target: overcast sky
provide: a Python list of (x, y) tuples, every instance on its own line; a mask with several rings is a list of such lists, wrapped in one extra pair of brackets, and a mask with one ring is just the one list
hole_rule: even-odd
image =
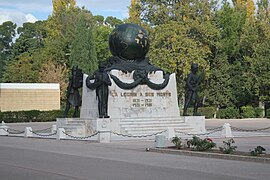
[[(0, 24), (6, 21), (12, 21), (16, 23), (20, 26), (25, 22), (34, 22), (37, 20), (44, 20), (48, 18), (48, 15), (52, 15), (52, 0), (0, 0)], [(128, 7), (130, 4), (130, 0), (77, 0), (77, 6), (81, 7), (84, 6), (89, 10), (95, 15), (102, 15), (105, 17), (109, 16), (113, 16), (123, 20), (123, 19), (128, 17)]]

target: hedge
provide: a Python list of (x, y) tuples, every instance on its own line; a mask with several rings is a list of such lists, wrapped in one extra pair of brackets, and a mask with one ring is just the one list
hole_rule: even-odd
[(231, 107), (230, 107), (223, 109), (219, 109), (219, 111), (217, 113), (217, 118), (224, 119), (239, 118), (240, 116), (239, 110), (235, 108)]
[(214, 107), (199, 107), (198, 110), (198, 114), (204, 116), (205, 116), (205, 118), (209, 119), (214, 118), (214, 115), (216, 111), (216, 108)]
[(270, 108), (266, 110), (266, 117), (269, 118), (270, 118)]
[[(55, 121), (57, 117), (58, 118), (59, 118), (63, 117), (64, 111), (62, 110), (43, 111), (34, 110), (31, 110), (29, 111), (18, 111), (10, 112), (12, 111), (6, 112), (0, 112), (0, 121), (3, 121), (7, 123), (30, 122), (42, 122)], [(71, 110), (70, 110), (68, 116), (71, 117), (71, 114), (75, 111)]]
[(241, 117), (244, 118), (255, 118), (256, 117), (255, 108), (254, 108), (251, 106), (244, 106), (240, 108), (241, 112)]

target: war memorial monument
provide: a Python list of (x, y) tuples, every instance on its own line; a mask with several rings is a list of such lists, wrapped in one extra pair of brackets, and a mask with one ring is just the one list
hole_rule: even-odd
[(117, 26), (111, 33), (109, 39), (109, 47), (112, 54), (107, 63), (101, 62), (97, 71), (92, 75), (84, 74), (83, 78), (82, 93), (82, 104), (79, 118), (59, 118), (56, 125), (63, 128), (69, 133), (75, 136), (86, 136), (98, 131), (105, 131), (116, 134), (141, 135), (159, 133), (164, 133), (169, 139), (179, 132), (194, 133), (201, 133), (205, 132), (205, 118), (202, 116), (180, 116), (177, 96), (176, 79), (175, 74), (170, 74), (151, 64), (147, 55), (150, 44), (148, 33), (141, 27), (135, 24), (128, 23)]

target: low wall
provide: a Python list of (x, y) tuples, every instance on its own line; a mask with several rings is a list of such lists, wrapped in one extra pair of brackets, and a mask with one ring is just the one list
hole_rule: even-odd
[(56, 110), (60, 109), (60, 89), (59, 84), (37, 83), (0, 83), (0, 112), (9, 111), (13, 111), (36, 110), (44, 110), (42, 111), (51, 110)]

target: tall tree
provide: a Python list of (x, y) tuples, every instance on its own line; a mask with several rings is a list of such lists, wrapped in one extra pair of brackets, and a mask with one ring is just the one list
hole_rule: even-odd
[(93, 73), (97, 68), (97, 60), (94, 35), (95, 25), (95, 19), (89, 11), (83, 10), (82, 10), (79, 15), (78, 21), (76, 27), (75, 38), (72, 43), (71, 45), (71, 49), (70, 64), (69, 62), (70, 67), (77, 66), (83, 70), (83, 72), (89, 74), (89, 73)]
[(97, 58), (99, 60), (104, 60), (108, 59), (111, 55), (109, 50), (108, 41), (110, 33), (112, 32), (113, 28), (108, 25), (106, 25), (104, 21), (104, 17), (99, 15), (98, 20), (96, 16), (95, 17), (97, 20), (96, 29), (95, 27), (94, 35)]
[(212, 23), (211, 19), (213, 15), (212, 9), (216, 9), (216, 2), (207, 0), (199, 1), (192, 0), (178, 1), (171, 0), (167, 1), (141, 0), (142, 16), (142, 20), (150, 26), (149, 30), (150, 32), (151, 44), (149, 56), (153, 63), (157, 64), (167, 71), (177, 73), (179, 87), (178, 92), (183, 92), (183, 81), (190, 70), (191, 63), (198, 63), (202, 69), (205, 69), (207, 78), (209, 74), (210, 60), (215, 47), (216, 39), (219, 29)]
[(0, 25), (0, 82), (2, 81), (2, 77), (5, 71), (6, 66), (8, 63), (8, 61), (10, 58), (12, 46), (12, 41), (15, 35), (16, 24), (10, 21), (7, 21)]
[(18, 35), (19, 33), (19, 38), (17, 38), (15, 44), (13, 45), (13, 49), (12, 53), (13, 57), (15, 57), (21, 54), (26, 52), (30, 52), (30, 53), (42, 47), (44, 47), (44, 43), (46, 36), (46, 30), (44, 26), (45, 25), (45, 21), (38, 21), (34, 23), (30, 23), (28, 22), (24, 23), (22, 27), (19, 27), (17, 30)]

